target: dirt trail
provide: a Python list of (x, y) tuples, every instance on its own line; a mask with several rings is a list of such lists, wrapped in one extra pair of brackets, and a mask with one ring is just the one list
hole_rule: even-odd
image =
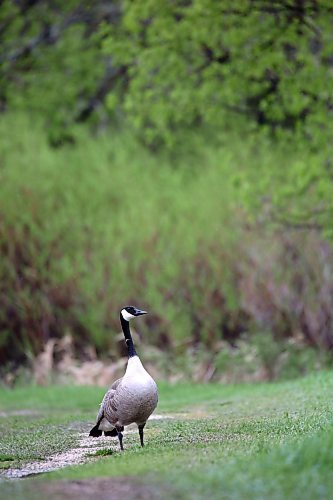
[[(41, 461), (36, 461), (25, 464), (22, 468), (11, 468), (0, 472), (0, 476), (11, 479), (16, 479), (23, 478), (28, 476), (53, 471), (68, 466), (81, 464), (87, 462), (90, 458), (86, 455), (93, 454), (99, 450), (107, 448), (114, 448), (115, 451), (118, 450), (118, 444), (116, 440), (103, 436), (97, 439), (88, 436), (86, 432), (78, 434), (80, 439), (78, 447), (69, 450), (52, 456), (45, 460)], [(149, 420), (170, 419), (175, 418), (171, 415), (152, 415)], [(134, 425), (128, 427), (125, 431), (125, 435), (132, 433), (137, 432), (137, 427)]]
[(22, 468), (11, 468), (3, 472), (3, 475), (8, 478), (22, 478), (33, 474), (37, 474), (52, 471), (69, 465), (73, 465), (83, 463), (87, 461), (87, 454), (96, 452), (98, 450), (105, 447), (111, 447), (114, 441), (110, 442), (110, 438), (101, 437), (100, 439), (89, 438), (86, 433), (80, 433), (80, 439), (78, 447), (52, 456), (45, 460), (41, 461), (36, 461), (25, 464)]

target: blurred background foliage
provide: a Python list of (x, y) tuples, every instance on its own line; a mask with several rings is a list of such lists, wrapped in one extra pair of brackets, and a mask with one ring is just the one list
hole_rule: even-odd
[(123, 305), (131, 302), (152, 312), (140, 325), (146, 355), (163, 376), (181, 376), (207, 380), (270, 379), (282, 376), (289, 377), (330, 364), (333, 346), (332, 175), (333, 2), (329, 0), (236, 0), (232, 2), (140, 0), (132, 1), (70, 1), (7, 0), (0, 2), (0, 250), (0, 361), (2, 373), (31, 363), (50, 343), (69, 336), (74, 358), (84, 360), (104, 355), (112, 360), (124, 353), (119, 331), (118, 310)]

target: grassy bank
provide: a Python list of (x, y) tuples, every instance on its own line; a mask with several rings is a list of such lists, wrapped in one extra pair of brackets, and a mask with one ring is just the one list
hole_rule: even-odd
[[(52, 487), (62, 491), (62, 497), (66, 498), (66, 487), (70, 488), (71, 481), (82, 482), (82, 495), (84, 495), (84, 481), (113, 476), (115, 485), (118, 477), (132, 485), (130, 493), (134, 495), (136, 486), (153, 488), (157, 498), (202, 498), (208, 495), (212, 498), (300, 498), (328, 498), (333, 485), (330, 470), (332, 459), (332, 412), (331, 399), (333, 376), (330, 371), (291, 382), (267, 384), (230, 386), (181, 384), (173, 386), (164, 384), (160, 386), (160, 401), (157, 412), (174, 417), (170, 419), (149, 422), (147, 427), (146, 448), (139, 448), (137, 433), (125, 436), (126, 451), (122, 454), (118, 450), (116, 440), (110, 439), (109, 455), (98, 457), (86, 465), (67, 468), (48, 474), (46, 483), (43, 476), (21, 482), (1, 483), (0, 488), (4, 493), (13, 494), (18, 498), (34, 497), (40, 490), (52, 496)], [(1, 454), (7, 454), (12, 449), (13, 460), (22, 462), (24, 434), (29, 430), (30, 450), (24, 460), (30, 460), (72, 446), (79, 430), (88, 430), (102, 391), (91, 388), (27, 388), (1, 392), (1, 411), (12, 411), (33, 408), (40, 415), (27, 416), (1, 417), (1, 430), (6, 429)], [(44, 429), (41, 418), (51, 419), (52, 433), (59, 442), (46, 451), (43, 443), (50, 433)], [(10, 434), (17, 439), (8, 442)]]

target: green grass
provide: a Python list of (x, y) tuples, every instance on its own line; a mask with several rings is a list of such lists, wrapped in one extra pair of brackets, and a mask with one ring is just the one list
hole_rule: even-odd
[(87, 429), (88, 423), (94, 421), (98, 405), (105, 390), (98, 388), (69, 387), (53, 386), (47, 387), (27, 386), (14, 389), (0, 389), (1, 398), (0, 411), (8, 413), (8, 417), (0, 417), (0, 433), (2, 437), (0, 447), (0, 453), (7, 453), (11, 455), (14, 461), (13, 467), (19, 465), (26, 460), (44, 459), (51, 454), (63, 451), (76, 445), (78, 441), (78, 432)]
[[(333, 486), (331, 467), (333, 459), (333, 417), (332, 408), (333, 372), (327, 372), (284, 383), (233, 386), (182, 384), (178, 385), (160, 384), (160, 401), (157, 412), (171, 414), (175, 418), (148, 422), (146, 434), (146, 448), (140, 449), (137, 433), (125, 435), (125, 453), (118, 452), (116, 440), (110, 440), (110, 446), (100, 452), (85, 465), (70, 467), (49, 473), (47, 477), (53, 481), (76, 480), (103, 477), (133, 476), (141, 483), (155, 486), (162, 496), (170, 496), (170, 492), (176, 498), (250, 498), (328, 498)], [(0, 390), (1, 411), (16, 411), (20, 397), (21, 408), (34, 408), (36, 415), (28, 417), (1, 418), (0, 425), (16, 439), (8, 440), (6, 434), (1, 442), (0, 453), (15, 459), (4, 464), (12, 466), (23, 459), (40, 458), (74, 445), (78, 430), (88, 429), (94, 418), (95, 410), (103, 390), (93, 388), (54, 387), (46, 388), (26, 387), (8, 391)], [(36, 492), (45, 478), (40, 477), (19, 482), (19, 492), (17, 482), (1, 484), (5, 492), (13, 492), (24, 496)], [(25, 450), (27, 434), (30, 442), (29, 453)], [(47, 431), (47, 425), (51, 426), (52, 432)]]

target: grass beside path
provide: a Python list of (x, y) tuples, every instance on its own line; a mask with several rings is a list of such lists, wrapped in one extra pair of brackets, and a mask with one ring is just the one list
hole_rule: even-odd
[[(157, 420), (147, 423), (146, 448), (140, 449), (137, 433), (125, 435), (125, 453), (118, 452), (116, 440), (110, 439), (110, 454), (100, 455), (85, 465), (70, 467), (37, 477), (13, 482), (0, 482), (0, 492), (19, 498), (33, 498), (41, 489), (51, 498), (63, 487), (62, 498), (69, 498), (74, 484), (81, 487), (81, 497), (94, 478), (97, 495), (99, 487), (108, 488), (106, 481), (121, 488), (128, 485), (127, 498), (135, 497), (136, 488), (148, 487), (152, 497), (161, 498), (227, 498), (301, 498), (306, 499), (329, 498), (333, 487), (333, 439), (332, 416), (333, 372), (325, 372), (290, 382), (267, 384), (230, 386), (181, 384), (175, 386), (160, 384), (160, 401), (157, 412), (172, 415), (173, 419)], [(0, 460), (6, 467), (36, 458), (42, 459), (55, 452), (74, 446), (79, 431), (88, 429), (95, 417), (97, 406), (103, 393), (103, 389), (76, 387), (52, 387), (48, 388), (26, 387), (11, 391), (0, 389), (0, 431), (1, 435)], [(24, 409), (32, 413), (19, 414)], [(96, 478), (108, 478), (98, 482)]]

